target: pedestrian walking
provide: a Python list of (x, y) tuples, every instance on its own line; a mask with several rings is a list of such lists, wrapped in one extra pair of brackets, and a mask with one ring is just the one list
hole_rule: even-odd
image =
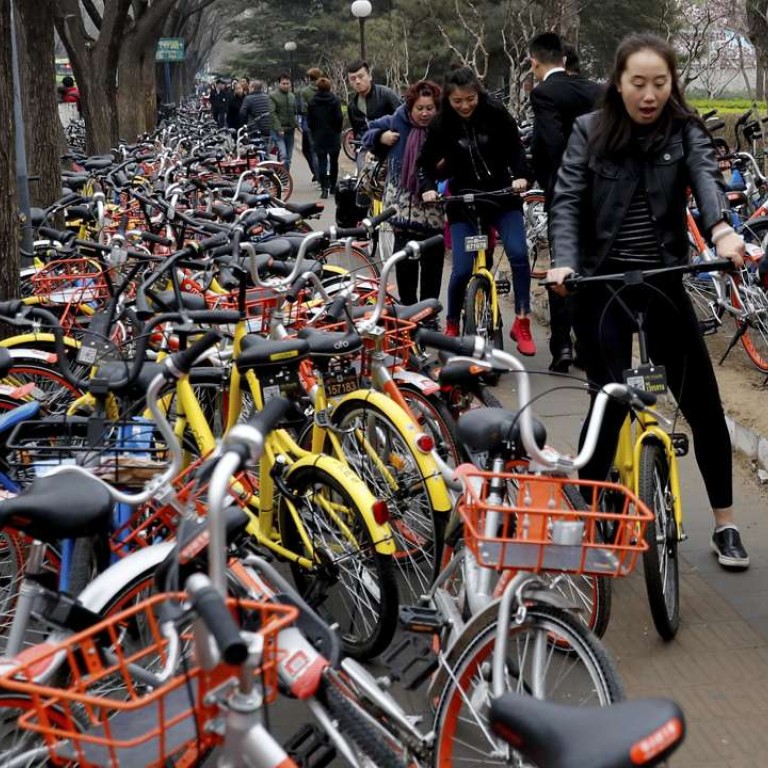
[(250, 91), (243, 101), (240, 111), (240, 117), (243, 124), (248, 126), (248, 131), (250, 139), (269, 138), (273, 124), (274, 103), (264, 91), (264, 83), (260, 80), (250, 80)]
[(338, 177), (338, 160), (341, 147), (341, 133), (343, 126), (343, 115), (339, 98), (333, 93), (331, 81), (324, 76), (317, 80), (317, 92), (308, 104), (308, 124), (316, 160), (316, 174), (321, 186), (321, 198), (327, 198), (331, 189), (335, 189)]
[(278, 160), (284, 164), (286, 169), (290, 170), (295, 138), (295, 133), (297, 126), (297, 107), (295, 94), (291, 90), (292, 81), (289, 74), (284, 73), (279, 76), (277, 89), (270, 93), (270, 98), (274, 104), (275, 124), (272, 131), (272, 140), (278, 151)]
[[(579, 116), (593, 110), (602, 93), (599, 85), (577, 74), (569, 75), (565, 68), (565, 50), (562, 40), (557, 34), (549, 32), (538, 35), (531, 40), (528, 46), (532, 72), (539, 84), (530, 92), (530, 103), (534, 118), (532, 142), (532, 159), (535, 178), (543, 191), (547, 210), (551, 201), (558, 169), (575, 120)], [(550, 289), (548, 293), (550, 317), (550, 349), (552, 360), (549, 367), (551, 371), (566, 373), (574, 360), (571, 334), (570, 301)]]

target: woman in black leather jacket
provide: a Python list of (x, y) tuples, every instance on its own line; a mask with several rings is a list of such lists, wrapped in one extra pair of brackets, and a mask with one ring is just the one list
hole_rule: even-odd
[[(738, 267), (743, 263), (744, 243), (730, 226), (724, 184), (716, 160), (712, 141), (698, 117), (687, 106), (677, 83), (675, 53), (667, 43), (652, 35), (631, 35), (621, 42), (602, 110), (577, 119), (561, 165), (550, 211), (552, 269), (548, 278), (559, 285), (569, 273), (606, 274), (685, 263), (689, 255), (686, 222), (687, 188), (692, 188), (701, 216), (701, 227), (716, 246), (718, 256), (731, 259)], [(645, 326), (650, 359), (666, 368), (668, 384), (692, 430), (696, 457), (716, 520), (712, 545), (723, 568), (746, 568), (750, 562), (733, 521), (731, 447), (714, 372), (692, 308), (679, 277), (655, 281), (652, 287), (622, 289), (619, 302), (604, 283), (584, 287), (574, 297), (574, 329), (588, 379), (596, 385), (623, 380), (623, 372), (631, 367), (633, 322), (620, 305), (622, 301), (646, 314)], [(605, 480), (616, 449), (619, 431), (627, 409), (615, 404), (607, 409), (597, 450), (581, 475), (589, 479)]]

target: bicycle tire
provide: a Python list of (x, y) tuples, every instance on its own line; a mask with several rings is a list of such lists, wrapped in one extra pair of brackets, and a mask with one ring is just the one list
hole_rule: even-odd
[(532, 193), (524, 196), (523, 201), (523, 214), (531, 277), (535, 279), (540, 279), (545, 277), (550, 266), (549, 259), (548, 215), (545, 209), (545, 197), (543, 193)]
[[(71, 403), (82, 395), (81, 391), (71, 385), (59, 371), (56, 367), (37, 363), (29, 365), (21, 361), (11, 367), (1, 383), (20, 388), (31, 384), (35, 387), (19, 403), (29, 400), (37, 401), (45, 413), (49, 415), (55, 415), (64, 414)], [(82, 368), (80, 376), (88, 369)]]
[(456, 467), (465, 460), (465, 454), (456, 433), (456, 422), (450, 411), (438, 393), (426, 394), (414, 385), (398, 382), (399, 389), (418, 422), (420, 430), (432, 437), (437, 451), (441, 458), (451, 466)]
[[(425, 478), (422, 474), (409, 439), (401, 434), (395, 424), (373, 403), (354, 400), (341, 403), (331, 416), (340, 440), (345, 459), (366, 484), (376, 498), (387, 502), (396, 548), (393, 564), (399, 573), (398, 583), (403, 604), (414, 604), (430, 587), (434, 571), (434, 561), (439, 532)], [(380, 460), (395, 483), (393, 488), (385, 472), (379, 469), (375, 463)], [(371, 460), (374, 453), (377, 459)]]
[[(543, 671), (553, 686), (558, 682), (564, 686), (559, 692), (555, 687), (545, 689), (546, 700), (573, 704), (606, 706), (624, 699), (624, 690), (613, 660), (599, 641), (576, 619), (568, 613), (556, 608), (537, 604), (528, 607), (526, 617), (522, 624), (513, 624), (509, 627), (507, 672), (509, 688), (521, 693), (531, 693), (531, 684), (526, 678), (526, 670), (531, 658), (530, 639), (533, 635), (547, 644), (545, 658), (548, 668)], [(488, 622), (479, 624), (469, 637), (460, 639), (461, 653), (451, 665), (453, 676), (448, 676), (439, 694), (434, 723), (436, 738), (434, 767), (441, 768), (457, 765), (471, 765), (473, 759), (483, 766), (511, 764), (493, 753), (503, 742), (492, 742), (484, 755), (481, 742), (466, 734), (480, 721), (487, 720), (487, 706), (490, 700), (490, 662), (495, 644), (497, 625), (497, 612), (492, 610), (487, 612)], [(472, 711), (461, 715), (468, 704)], [(563, 673), (565, 663), (569, 670)]]
[(339, 243), (330, 246), (319, 253), (315, 258), (329, 265), (342, 269), (360, 279), (373, 280), (378, 280), (380, 275), (378, 267), (365, 250), (353, 244), (348, 253), (344, 244)]
[(382, 735), (369, 724), (366, 711), (356, 702), (352, 701), (346, 697), (331, 683), (327, 682), (322, 689), (323, 700), (328, 711), (338, 723), (339, 729), (343, 736), (351, 740), (362, 755), (370, 759), (377, 768), (406, 768), (406, 762), (398, 756), (390, 745), (386, 743)]
[(347, 128), (342, 135), (342, 148), (345, 155), (348, 159), (354, 162), (356, 159), (356, 149), (353, 143), (354, 137), (354, 132), (352, 128)]
[[(497, 327), (494, 322), (493, 316), (490, 284), (488, 278), (483, 275), (474, 275), (468, 284), (464, 307), (462, 335), (477, 335), (482, 337), (496, 349), (503, 350), (503, 335), (501, 331), (501, 324)], [(491, 385), (497, 384), (501, 374), (489, 373), (483, 376), (484, 382)]]
[(669, 488), (669, 469), (667, 457), (662, 446), (654, 441), (643, 444), (638, 463), (638, 496), (653, 513), (654, 519), (646, 528), (645, 536), (648, 547), (643, 554), (643, 559), (646, 590), (654, 624), (659, 635), (667, 642), (677, 634), (680, 622), (678, 532), (671, 504), (672, 495)]
[(757, 275), (751, 275), (748, 283), (741, 279), (735, 277), (736, 290), (731, 292), (731, 299), (736, 309), (744, 308), (748, 313), (747, 319), (736, 319), (737, 326), (742, 333), (741, 341), (747, 355), (756, 369), (763, 373), (768, 373), (768, 296), (765, 290), (759, 282)]
[[(288, 473), (285, 479), (292, 495), (292, 501), (305, 529), (323, 558), (311, 571), (292, 563), (291, 570), (298, 590), (330, 624), (337, 623), (346, 652), (355, 658), (368, 659), (380, 654), (390, 643), (395, 632), (398, 607), (398, 592), (392, 557), (375, 551), (374, 539), (354, 498), (339, 479), (319, 466), (303, 466)], [(288, 550), (306, 555), (305, 547), (284, 494), (278, 502), (278, 521), (282, 543)], [(343, 527), (333, 518), (343, 519)]]
[(267, 170), (273, 173), (279, 180), (281, 188), (281, 195), (280, 199), (283, 201), (288, 201), (292, 194), (294, 188), (294, 184), (292, 176), (290, 172), (283, 163), (274, 161), (263, 161), (259, 163), (259, 168)]

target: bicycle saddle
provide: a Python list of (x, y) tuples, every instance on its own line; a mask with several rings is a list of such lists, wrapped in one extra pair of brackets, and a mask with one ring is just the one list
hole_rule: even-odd
[(204, 310), (208, 308), (205, 298), (202, 294), (180, 291), (181, 307), (179, 307), (179, 302), (173, 290), (160, 291), (155, 294), (158, 304), (166, 311), (176, 311), (182, 308), (188, 310)]
[(306, 340), (309, 344), (310, 357), (314, 360), (318, 357), (336, 357), (357, 352), (362, 346), (362, 339), (356, 331), (346, 332), (332, 332), (309, 328), (300, 329), (298, 334), (299, 338)]
[(9, 526), (43, 542), (53, 542), (65, 538), (76, 538), (106, 533), (110, 526), (114, 503), (109, 493), (96, 479), (73, 474), (64, 473), (35, 479), (33, 483), (18, 496), (0, 502), (0, 527)]
[(442, 308), (441, 302), (435, 298), (429, 298), (411, 305), (395, 304), (387, 304), (384, 310), (384, 314), (393, 316), (399, 319), (417, 322), (440, 312)]
[[(492, 453), (511, 450), (512, 457), (524, 456), (525, 452), (520, 435), (520, 422), (518, 412), (502, 408), (483, 408), (467, 411), (461, 415), (457, 423), (457, 436), (460, 442), (475, 451), (487, 451)], [(533, 422), (534, 437), (538, 447), (544, 447), (546, 440), (546, 430), (543, 424), (534, 417)]]
[(528, 759), (551, 768), (628, 768), (657, 765), (681, 743), (685, 734), (684, 714), (676, 703), (666, 699), (645, 699), (620, 703), (605, 707), (570, 706), (543, 701), (515, 693), (507, 693), (491, 702), (490, 719), (492, 730)]
[(297, 363), (309, 354), (310, 346), (306, 340), (300, 339), (291, 339), (275, 341), (265, 339), (257, 335), (253, 334), (245, 337), (242, 343), (243, 351), (235, 361), (239, 371), (243, 373), (249, 369), (261, 366), (277, 365), (281, 367)]
[(306, 218), (310, 216), (322, 214), (324, 207), (323, 203), (317, 202), (298, 203), (288, 202), (282, 202), (281, 204), (286, 210), (299, 215), (303, 218)]
[(267, 254), (275, 259), (284, 260), (294, 255), (294, 249), (292, 243), (288, 240), (284, 238), (273, 238), (273, 239), (261, 241), (254, 243), (257, 253), (262, 254)]

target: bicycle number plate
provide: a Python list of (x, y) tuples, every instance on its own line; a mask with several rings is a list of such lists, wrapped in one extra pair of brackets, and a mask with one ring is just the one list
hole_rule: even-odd
[(330, 398), (336, 398), (350, 393), (359, 389), (359, 380), (357, 372), (353, 369), (329, 375), (325, 381), (326, 396)]
[(476, 252), (487, 249), (488, 245), (488, 239), (487, 235), (473, 235), (465, 237), (464, 243), (466, 252)]
[(643, 365), (633, 369), (628, 369), (624, 371), (623, 376), (626, 384), (639, 390), (644, 391), (658, 395), (666, 394), (668, 390), (666, 372), (664, 366)]

